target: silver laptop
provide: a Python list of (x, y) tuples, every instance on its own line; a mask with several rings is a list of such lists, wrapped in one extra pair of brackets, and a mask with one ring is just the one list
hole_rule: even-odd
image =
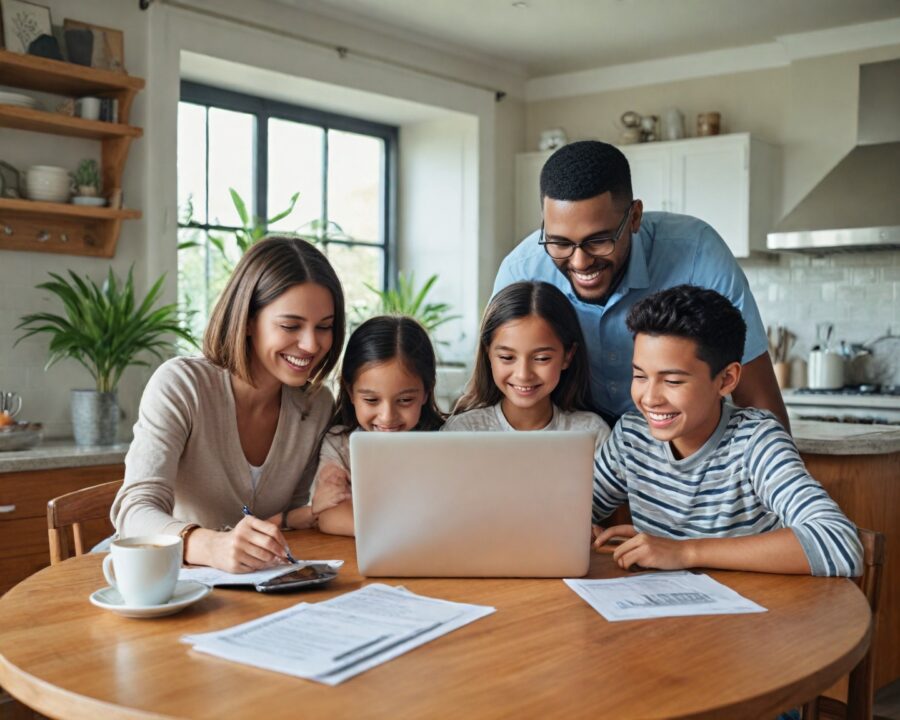
[(351, 472), (358, 566), (362, 575), (404, 577), (577, 577), (586, 574), (589, 566), (594, 434), (585, 431), (543, 432), (411, 432), (395, 433), (355, 432), (350, 439)]

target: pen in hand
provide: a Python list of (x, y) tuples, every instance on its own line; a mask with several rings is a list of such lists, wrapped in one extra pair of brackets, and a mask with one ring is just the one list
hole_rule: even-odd
[[(293, 564), (299, 564), (299, 561), (294, 558), (291, 553), (289, 547), (285, 546), (286, 557), (289, 562)], [(242, 506), (242, 513), (246, 516), (251, 517), (255, 517), (249, 508), (246, 504)]]

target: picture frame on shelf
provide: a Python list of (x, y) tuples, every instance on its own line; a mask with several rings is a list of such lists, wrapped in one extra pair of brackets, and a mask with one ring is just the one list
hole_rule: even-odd
[(65, 31), (81, 29), (91, 30), (93, 37), (93, 42), (90, 67), (127, 74), (124, 64), (124, 34), (122, 30), (100, 26), (72, 19), (66, 18), (63, 25)]
[(42, 35), (53, 36), (50, 9), (51, 8), (24, 0), (1, 0), (0, 17), (2, 17), (3, 37), (3, 44), (7, 50), (24, 54), (28, 53), (29, 47), (33, 41)]

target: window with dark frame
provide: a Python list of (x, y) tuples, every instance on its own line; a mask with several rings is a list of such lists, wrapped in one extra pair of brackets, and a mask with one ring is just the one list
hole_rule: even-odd
[(230, 190), (234, 190), (249, 217), (272, 219), (287, 211), (294, 193), (299, 195), (291, 213), (267, 225), (268, 232), (298, 233), (310, 239), (329, 257), (344, 287), (348, 307), (374, 304), (375, 296), (365, 285), (385, 290), (395, 275), (394, 213), (396, 190), (397, 128), (373, 122), (183, 81), (178, 116), (178, 289), (180, 307), (194, 312), (190, 326), (200, 338), (212, 307), (240, 253), (234, 234), (244, 226)]

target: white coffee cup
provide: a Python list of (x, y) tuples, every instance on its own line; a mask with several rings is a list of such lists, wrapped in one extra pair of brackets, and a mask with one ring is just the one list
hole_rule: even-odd
[(148, 606), (164, 604), (172, 597), (182, 561), (182, 541), (179, 536), (167, 535), (151, 535), (119, 539), (112, 542), (110, 552), (103, 562), (103, 573), (110, 585), (118, 591), (127, 606)]
[(98, 120), (100, 116), (100, 110), (101, 102), (99, 98), (95, 97), (81, 97), (76, 102), (76, 112), (81, 118), (91, 120)]

